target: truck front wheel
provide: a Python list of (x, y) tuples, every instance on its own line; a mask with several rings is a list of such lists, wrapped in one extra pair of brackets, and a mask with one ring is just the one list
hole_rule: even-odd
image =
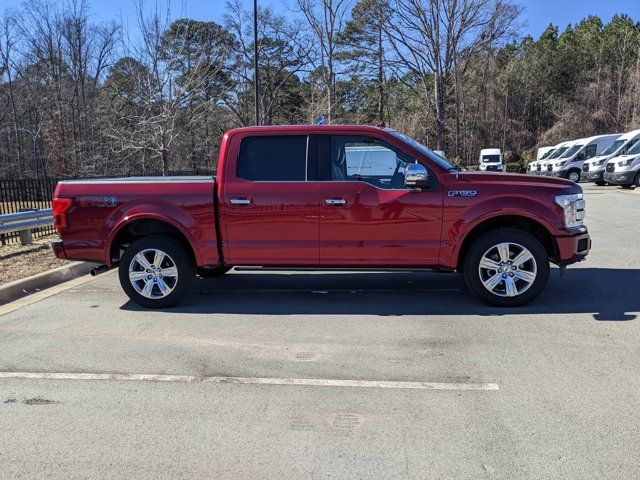
[(153, 235), (138, 239), (130, 244), (122, 255), (119, 267), (119, 278), (122, 288), (132, 301), (146, 308), (164, 308), (176, 304), (186, 293), (195, 274), (195, 268), (192, 260), (180, 243), (169, 236)]
[(549, 276), (549, 260), (546, 250), (539, 240), (524, 231), (510, 228), (489, 231), (474, 241), (469, 250), (464, 262), (464, 275), (466, 284), (470, 291), (486, 303), (494, 306), (513, 307), (525, 305), (535, 299), (543, 291)]

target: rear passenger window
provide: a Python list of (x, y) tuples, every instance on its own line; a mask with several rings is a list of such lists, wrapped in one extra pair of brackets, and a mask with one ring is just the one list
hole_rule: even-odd
[(307, 136), (258, 136), (245, 138), (241, 141), (237, 171), (238, 178), (254, 181), (305, 181), (307, 176)]

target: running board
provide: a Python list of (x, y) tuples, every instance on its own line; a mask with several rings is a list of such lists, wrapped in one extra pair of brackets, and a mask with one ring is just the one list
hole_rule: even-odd
[(334, 267), (328, 266), (306, 267), (283, 267), (237, 266), (232, 269), (241, 272), (272, 271), (291, 271), (295, 272), (314, 271), (349, 272), (388, 272), (423, 273), (427, 272), (434, 273), (453, 273), (453, 269), (442, 267), (354, 267)]

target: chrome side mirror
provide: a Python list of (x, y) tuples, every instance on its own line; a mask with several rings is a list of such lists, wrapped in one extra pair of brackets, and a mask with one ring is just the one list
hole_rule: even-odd
[(429, 176), (428, 171), (422, 164), (416, 163), (414, 164), (410, 164), (405, 167), (404, 176), (404, 183), (405, 187), (410, 188), (419, 188), (428, 186), (428, 180)]

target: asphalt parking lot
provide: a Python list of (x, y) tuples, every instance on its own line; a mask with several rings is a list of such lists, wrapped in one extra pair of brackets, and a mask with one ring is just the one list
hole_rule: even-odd
[[(640, 253), (640, 195), (613, 188), (585, 185), (588, 224), (594, 245), (587, 262), (571, 267), (563, 280), (555, 269), (545, 293), (528, 307), (505, 311), (480, 304), (465, 291), (461, 276), (424, 273), (323, 273), (235, 271), (222, 278), (198, 281), (183, 305), (166, 311), (145, 311), (130, 303), (119, 286), (115, 272), (68, 285), (48, 297), (24, 302), (0, 312), (0, 478), (275, 478), (338, 478), (539, 479), (637, 478), (640, 467)], [(7, 378), (16, 372), (37, 372), (36, 378)]]

